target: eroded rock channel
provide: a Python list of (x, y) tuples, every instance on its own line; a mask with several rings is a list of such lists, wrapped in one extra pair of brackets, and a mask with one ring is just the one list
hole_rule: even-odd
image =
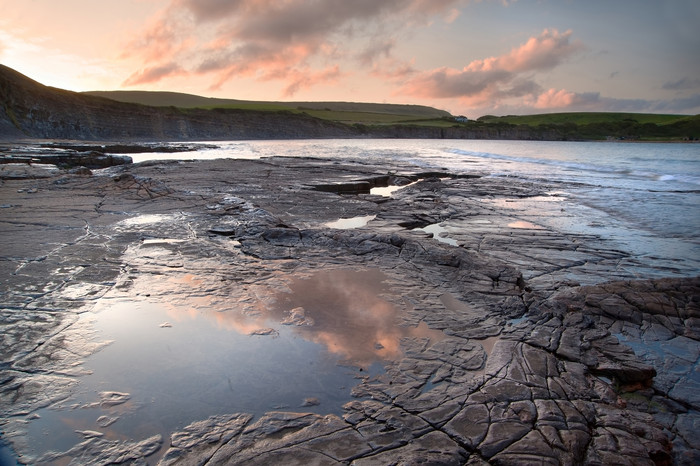
[[(537, 224), (498, 204), (508, 199), (521, 203), (559, 202), (551, 189), (464, 174), (416, 173), (415, 167), (287, 158), (255, 161), (167, 162), (115, 167), (91, 173), (6, 166), (2, 192), (2, 326), (0, 388), (3, 439), (22, 463), (276, 464), (691, 464), (699, 462), (699, 279), (680, 269), (674, 278), (589, 234), (563, 234), (547, 227), (546, 208)], [(370, 189), (390, 179), (406, 187), (386, 195), (373, 194)], [(362, 218), (350, 226), (333, 221)]]

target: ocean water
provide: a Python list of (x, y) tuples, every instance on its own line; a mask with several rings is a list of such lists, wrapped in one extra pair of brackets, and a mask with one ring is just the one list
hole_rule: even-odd
[[(542, 204), (524, 221), (548, 219), (546, 227), (566, 233), (592, 234), (607, 240), (612, 247), (633, 254), (638, 260), (650, 263), (655, 275), (698, 275), (700, 271), (700, 145), (676, 143), (565, 142), (523, 141), (354, 139), (350, 140), (247, 141), (222, 142), (215, 148), (202, 146), (202, 150), (180, 154), (183, 159), (241, 158), (252, 159), (274, 156), (296, 156), (373, 161), (398, 161), (414, 165), (419, 169), (446, 169), (456, 173), (477, 173), (501, 179), (541, 184), (566, 202), (568, 219), (558, 223), (556, 215), (542, 215), (547, 206)], [(133, 161), (173, 158), (174, 154), (136, 154)], [(572, 211), (579, 221), (570, 221)], [(560, 205), (552, 205), (551, 209), (559, 209)]]

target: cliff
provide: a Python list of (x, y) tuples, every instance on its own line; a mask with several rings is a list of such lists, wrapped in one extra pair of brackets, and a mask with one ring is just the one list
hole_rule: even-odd
[(543, 132), (526, 126), (484, 124), (472, 121), (470, 125), (455, 125), (451, 127), (441, 127), (414, 125), (349, 125), (296, 112), (235, 109), (208, 109), (153, 106), (118, 101), (86, 93), (78, 93), (42, 85), (10, 68), (0, 64), (0, 139), (13, 140), (28, 138), (106, 141), (179, 141), (322, 138), (364, 138), (487, 139), (562, 139), (556, 131)]
[(32, 138), (49, 139), (105, 140), (140, 141), (165, 140), (171, 141), (192, 140), (279, 139), (295, 138), (350, 137), (357, 134), (356, 130), (348, 126), (302, 114), (248, 110), (218, 109), (213, 110), (195, 109), (182, 109), (171, 107), (154, 107), (120, 102), (45, 86), (5, 66), (0, 65), (0, 139)]

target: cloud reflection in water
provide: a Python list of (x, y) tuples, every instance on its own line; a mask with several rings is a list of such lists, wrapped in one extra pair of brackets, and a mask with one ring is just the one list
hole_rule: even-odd
[(377, 269), (360, 270), (331, 270), (318, 272), (307, 278), (291, 277), (287, 290), (274, 293), (266, 299), (248, 303), (246, 311), (234, 310), (211, 313), (219, 326), (231, 329), (243, 334), (250, 334), (262, 328), (273, 327), (279, 328), (283, 325), (293, 326), (295, 333), (303, 339), (324, 345), (330, 353), (338, 356), (346, 363), (359, 366), (367, 366), (375, 361), (399, 359), (402, 354), (400, 342), (403, 337), (429, 338), (434, 342), (446, 338), (441, 331), (430, 329), (423, 323), (416, 327), (404, 327), (397, 325), (399, 309), (380, 295), (390, 292), (385, 275)]
[[(294, 333), (303, 339), (323, 345), (328, 351), (342, 359), (344, 363), (364, 367), (381, 360), (397, 360), (402, 356), (401, 339), (407, 337), (428, 338), (435, 342), (446, 338), (442, 331), (429, 329), (423, 322), (416, 327), (398, 326), (400, 309), (381, 296), (391, 292), (384, 273), (377, 269), (350, 270), (349, 269), (319, 271), (307, 278), (290, 277), (284, 291), (255, 290), (255, 296), (232, 301), (220, 296), (197, 293), (187, 293), (187, 306), (181, 306), (171, 297), (168, 315), (176, 322), (184, 318), (195, 319), (203, 315), (216, 321), (218, 326), (247, 335), (256, 333), (262, 329), (291, 327)], [(201, 290), (205, 284), (201, 277), (187, 275), (179, 278), (179, 289)]]

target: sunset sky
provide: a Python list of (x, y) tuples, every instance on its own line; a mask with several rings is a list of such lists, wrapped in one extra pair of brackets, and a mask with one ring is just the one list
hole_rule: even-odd
[(515, 114), (572, 111), (616, 111), (700, 114), (700, 0), (239, 0), (0, 0), (0, 62), (42, 83), (72, 90), (167, 90), (217, 97), (259, 100), (325, 100), (427, 104), (473, 118), (486, 114)]

